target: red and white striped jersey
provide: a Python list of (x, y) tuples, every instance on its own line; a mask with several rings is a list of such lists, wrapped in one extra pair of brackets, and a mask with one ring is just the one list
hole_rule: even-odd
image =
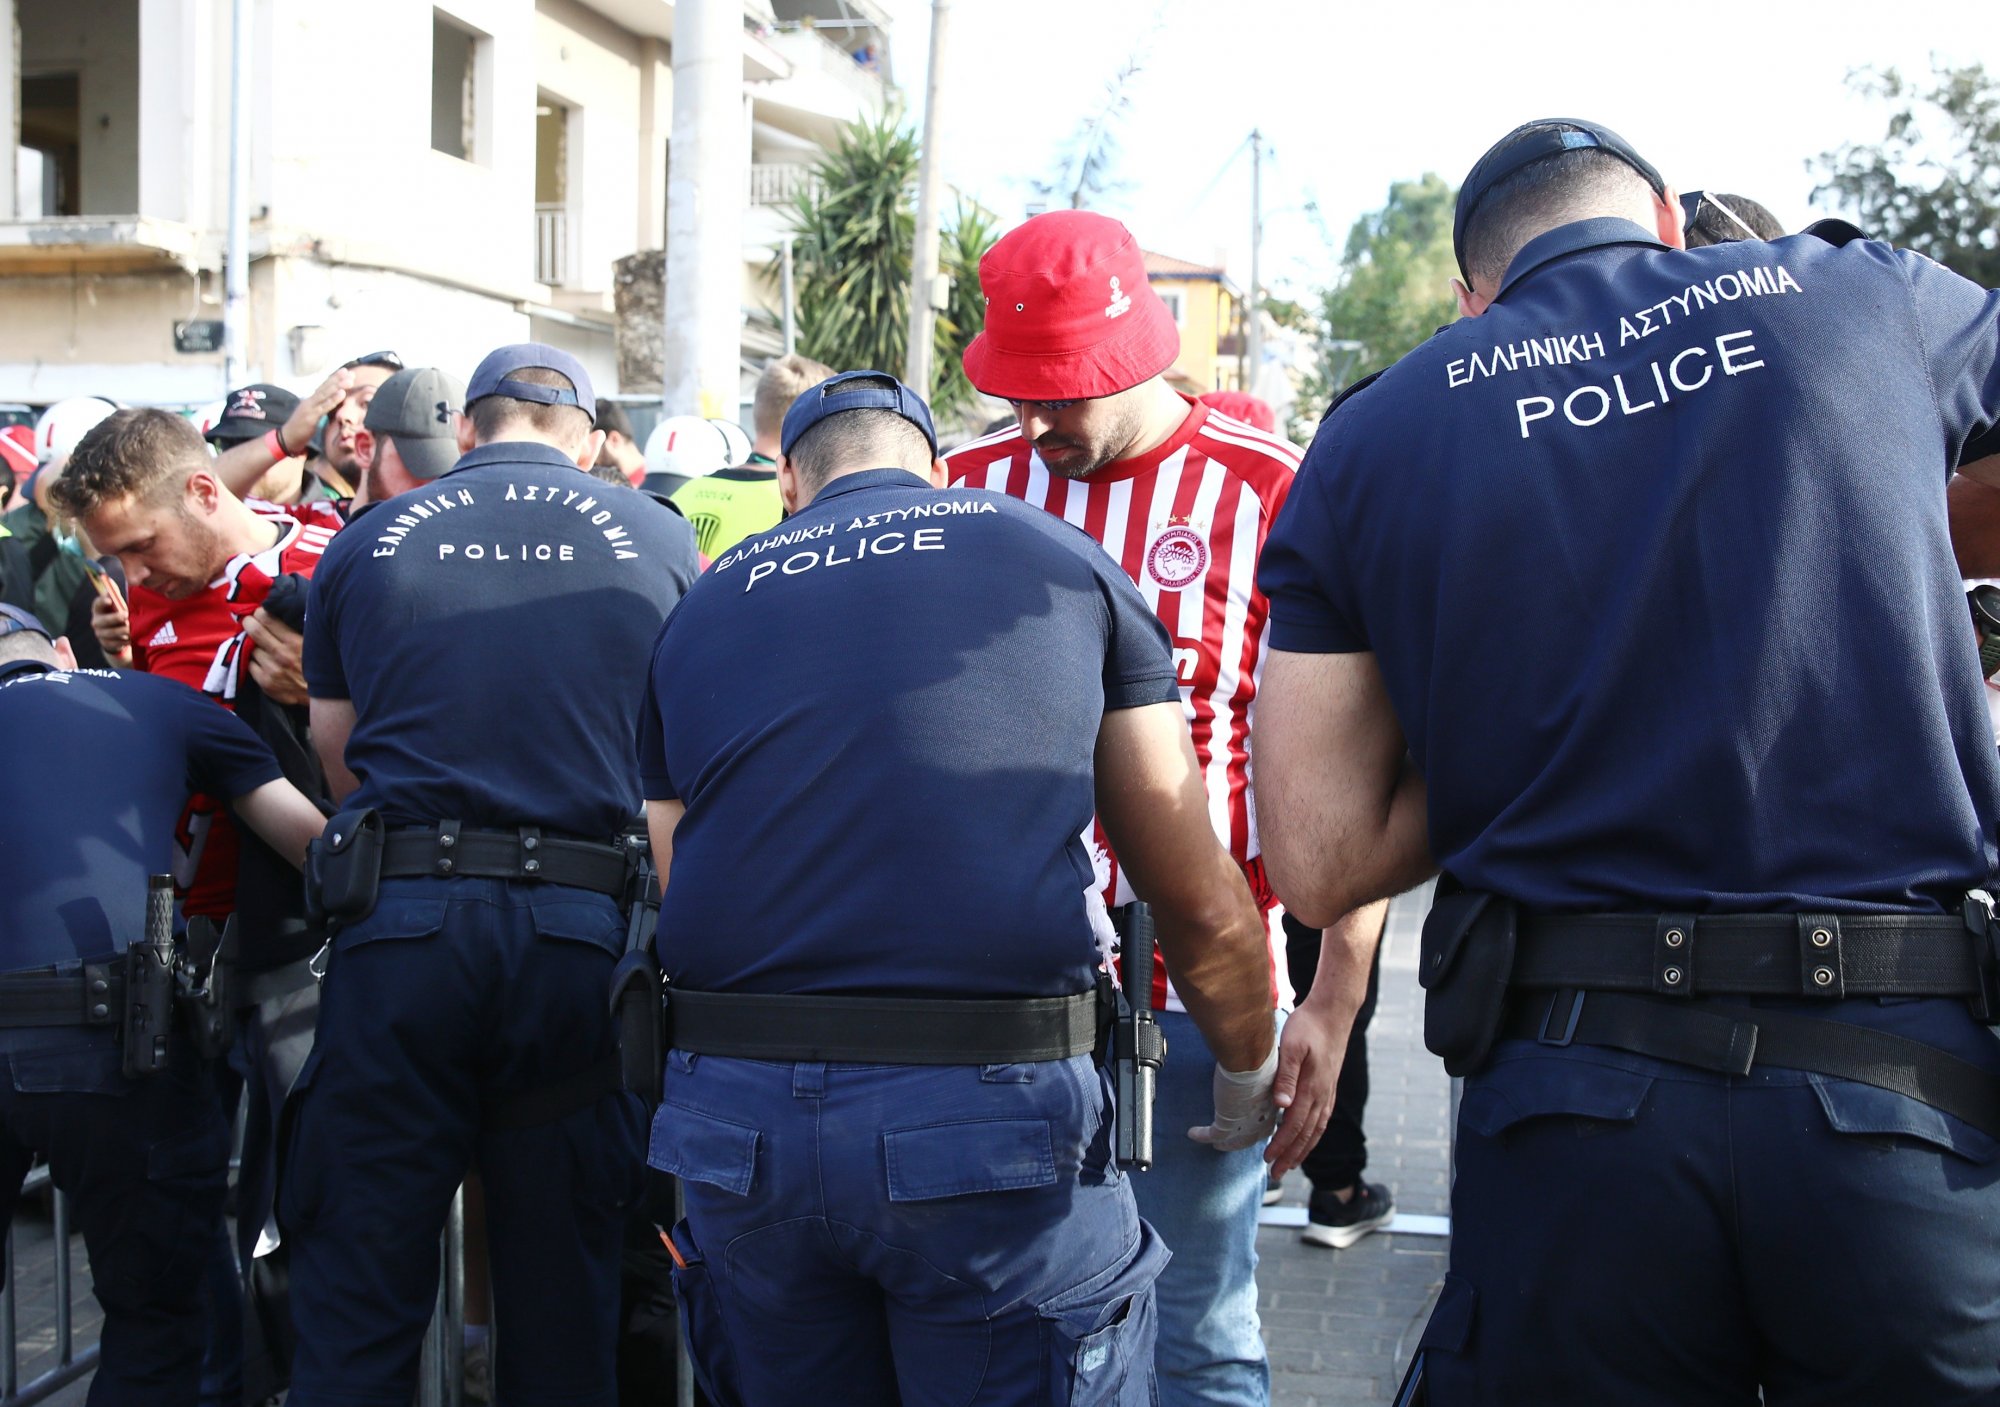
[[(192, 596), (176, 601), (136, 585), (129, 594), (131, 640), (135, 667), (202, 689), (225, 701), (234, 697), (234, 684), (249, 647), (240, 620), (253, 612), (274, 579), (288, 573), (311, 576), (334, 529), (305, 524), (282, 508), (248, 499), (245, 504), (282, 527), (278, 539), (262, 552), (238, 554), (230, 559), (220, 577)], [(177, 830), (176, 882), (184, 889), (184, 912), (221, 920), (234, 910), (240, 843), (224, 799), (194, 797)], [(229, 688), (209, 687), (212, 681)]]
[[(1258, 555), (1296, 474), (1302, 451), (1285, 440), (1191, 402), (1188, 417), (1168, 441), (1143, 456), (1107, 464), (1082, 481), (1051, 474), (1016, 426), (973, 441), (945, 457), (951, 484), (997, 490), (1041, 507), (1087, 532), (1121, 563), (1163, 622), (1170, 637), (1183, 702), (1216, 833), (1245, 871), (1261, 908), (1275, 902), (1263, 873), (1255, 827), (1249, 747), (1250, 724), (1266, 649), (1267, 601), (1254, 582)], [(1106, 903), (1115, 907), (1134, 897), (1101, 830), (1094, 826), (1094, 846)], [(1161, 967), (1153, 1004), (1181, 1009)], [(1278, 984), (1285, 965), (1274, 955), (1274, 985)]]

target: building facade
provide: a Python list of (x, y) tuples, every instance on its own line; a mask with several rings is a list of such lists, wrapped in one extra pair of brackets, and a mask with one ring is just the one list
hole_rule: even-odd
[[(492, 345), (529, 338), (578, 354), (606, 390), (657, 395), (658, 386), (620, 386), (614, 344), (614, 264), (626, 255), (663, 246), (673, 85), (672, 0), (253, 0), (249, 93), (250, 314), (246, 361), (251, 378), (307, 387), (346, 359), (381, 347), (465, 374)], [(0, 0), (0, 85), (12, 98), (12, 172), (0, 196), (0, 400), (39, 405), (80, 393), (134, 403), (193, 404), (221, 395), (224, 370), (212, 323), (220, 319), (229, 176), (230, 0)], [(748, 360), (773, 349), (775, 283), (765, 275), (783, 230), (777, 214), (839, 124), (880, 107), (887, 95), (887, 20), (865, 0), (726, 0), (744, 5), (739, 199), (751, 207), (741, 258)]]

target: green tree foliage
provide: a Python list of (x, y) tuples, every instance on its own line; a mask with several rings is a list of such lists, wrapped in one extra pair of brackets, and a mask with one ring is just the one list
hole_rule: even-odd
[(1821, 178), (1812, 199), (1832, 198), (1866, 233), (1914, 249), (1986, 287), (2000, 287), (2000, 81), (1975, 64), (1960, 68), (1938, 65), (1927, 80), (1905, 79), (1895, 70), (1866, 70), (1849, 76), (1850, 87), (1891, 109), (1884, 138), (1875, 144), (1846, 144), (1810, 163)]
[(1450, 243), (1456, 189), (1432, 172), (1418, 180), (1394, 183), (1383, 208), (1361, 216), (1350, 230), (1337, 281), (1321, 293), (1316, 318), (1321, 352), (1300, 390), (1298, 431), (1307, 434), (1333, 396), (1355, 380), (1387, 367), (1458, 315), (1449, 282), (1457, 271)]
[[(792, 212), (799, 351), (839, 370), (870, 368), (901, 375), (905, 361), (920, 142), (896, 113), (885, 113), (873, 120), (845, 125), (835, 145), (815, 165), (817, 181), (799, 195)], [(931, 387), (924, 388), (936, 414), (947, 415), (967, 404), (972, 394), (958, 360), (983, 320), (976, 265), (997, 232), (986, 212), (962, 200), (941, 239), (940, 269), (952, 280), (951, 306), (937, 317)]]

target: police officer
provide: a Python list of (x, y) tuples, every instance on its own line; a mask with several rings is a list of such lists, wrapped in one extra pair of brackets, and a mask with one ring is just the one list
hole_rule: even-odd
[(631, 747), (648, 645), (697, 568), (691, 530), (671, 511), (638, 495), (606, 492), (583, 472), (600, 450), (590, 378), (572, 356), (538, 343), (492, 352), (467, 384), (456, 468), (376, 507), (331, 545), (312, 586), (305, 659), (315, 741), (347, 812), (333, 821), (315, 878), (333, 922), (318, 1042), (298, 1085), (281, 1212), (294, 1253), (293, 1310), (301, 1341), (290, 1400), (299, 1406), (408, 1401), (438, 1278), (437, 1240), (454, 1191), (475, 1158), (485, 1186), (497, 1331), (496, 1395), (511, 1403), (611, 1404), (621, 1218), (640, 1176), (641, 1109), (618, 1085), (605, 991), (625, 934), (617, 902), (627, 870), (619, 833), (640, 811)]
[(231, 799), (239, 817), (296, 867), (324, 818), (281, 774), (273, 755), (238, 718), (184, 685), (144, 675), (78, 671), (66, 638), (51, 640), (36, 616), (0, 605), (0, 733), (17, 742), (0, 777), (0, 1053), (10, 1072), (0, 1083), (0, 1230), (11, 1218), (23, 1179), (35, 1154), (48, 1158), (55, 1185), (72, 1196), (105, 1319), (102, 1356), (88, 1400), (94, 1405), (195, 1403), (203, 1345), (202, 1276), (208, 1250), (219, 1237), (229, 1148), (228, 1128), (191, 1045), (175, 1037), (164, 1069), (128, 1078), (120, 1051), (125, 950), (144, 936), (149, 876), (170, 869), (177, 823), (193, 790)]
[(1107, 1088), (1090, 1055), (1098, 1040), (1095, 937), (1107, 924), (1082, 839), (1095, 799), (1157, 921), (1189, 1008), (1221, 1061), (1207, 1141), (1237, 1149), (1267, 1136), (1273, 1121), (1273, 1021), (1264, 930), (1245, 881), (1211, 832), (1162, 627), (1115, 562), (1065, 524), (999, 494), (931, 491), (944, 477), (928, 408), (891, 376), (858, 371), (808, 389), (784, 417), (779, 484), (792, 517), (721, 556), (659, 638), (639, 749), (651, 834), (667, 872), (660, 928), (673, 1045), (650, 1156), (685, 1182), (688, 1221), (675, 1233), (693, 1352), (712, 1398), (753, 1404), (933, 1401), (1000, 1404), (1152, 1401), (1153, 1280), (1168, 1257), (1113, 1158)]
[(2000, 421), (2000, 299), (1905, 250), (1805, 236), (1680, 251), (1682, 208), (1657, 171), (1610, 130), (1554, 119), (1518, 128), (1483, 156), (1460, 190), (1455, 233), (1463, 318), (1331, 409), (1261, 562), (1275, 626), (1257, 733), (1261, 829), (1271, 874), (1285, 902), (1313, 923), (1444, 868), (1423, 943), (1428, 1041), (1466, 1081), (1458, 1133), (1451, 1270), (1417, 1358), (1432, 1404), (1599, 1404), (1993, 1402), (2000, 1390), (2000, 1102), (1987, 906), (2000, 782), (1946, 527), (1944, 483), (1971, 439)]

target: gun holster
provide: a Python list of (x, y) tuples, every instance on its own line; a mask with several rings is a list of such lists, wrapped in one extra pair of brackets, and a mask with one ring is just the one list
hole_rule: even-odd
[(138, 1079), (158, 1072), (168, 1066), (175, 1009), (175, 967), (151, 942), (134, 942), (125, 950), (126, 980), (121, 1065), (125, 1077)]
[(649, 1110), (657, 1107), (662, 1100), (665, 1047), (667, 1035), (662, 971), (649, 946), (625, 953), (614, 969), (610, 993), (610, 1010), (618, 1035), (622, 1084), (628, 1090), (640, 1096)]
[(1427, 995), (1425, 1007), (1425, 1047), (1441, 1057), (1449, 1075), (1465, 1076), (1483, 1063), (1495, 1039), (1504, 1013), (1516, 942), (1516, 907), (1513, 901), (1486, 893), (1444, 891), (1444, 881), (1425, 921), (1420, 944), (1419, 980)]
[(387, 825), (375, 809), (342, 811), (328, 822), (322, 835), (310, 843), (306, 859), (306, 889), (309, 921), (329, 927), (359, 921), (371, 914), (378, 897)]

